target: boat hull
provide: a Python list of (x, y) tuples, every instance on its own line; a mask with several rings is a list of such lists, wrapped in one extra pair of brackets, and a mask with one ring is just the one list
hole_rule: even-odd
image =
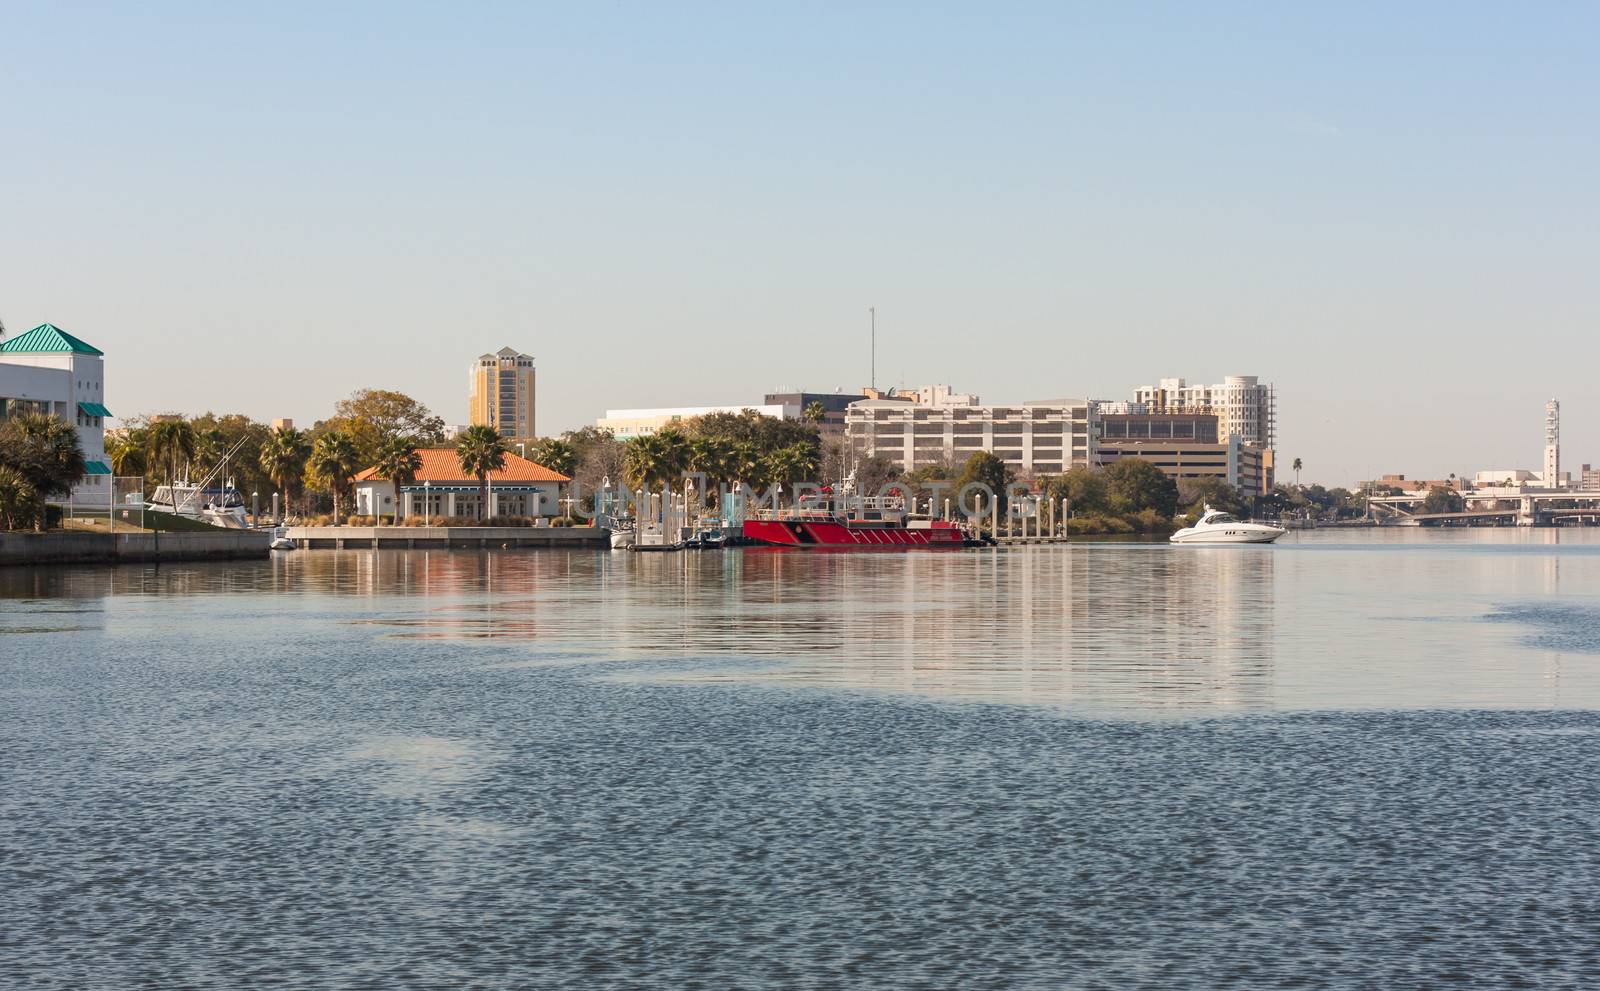
[(1286, 531), (1273, 528), (1257, 527), (1219, 527), (1215, 529), (1200, 531), (1180, 531), (1171, 536), (1170, 541), (1175, 544), (1192, 545), (1261, 544), (1271, 543), (1283, 535)]
[(965, 546), (965, 537), (960, 529), (953, 527), (910, 528), (897, 526), (851, 526), (833, 520), (746, 520), (743, 525), (743, 535), (747, 541), (769, 546), (800, 548), (864, 550), (875, 549), (959, 548)]

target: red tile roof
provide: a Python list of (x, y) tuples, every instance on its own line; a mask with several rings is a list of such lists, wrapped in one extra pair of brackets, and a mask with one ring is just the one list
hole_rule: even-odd
[[(477, 483), (477, 478), (462, 471), (455, 448), (417, 449), (423, 465), (414, 478), (416, 482), (451, 483)], [(491, 473), (490, 477), (493, 482), (568, 482), (570, 477), (514, 454), (507, 454), (504, 469)], [(376, 468), (369, 468), (354, 476), (354, 481), (359, 482), (379, 478)]]

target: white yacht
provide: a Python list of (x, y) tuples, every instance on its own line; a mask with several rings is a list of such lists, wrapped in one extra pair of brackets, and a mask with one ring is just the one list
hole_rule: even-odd
[(634, 546), (636, 539), (636, 532), (634, 521), (630, 518), (616, 518), (611, 521), (609, 538), (611, 549), (628, 549)]
[(224, 528), (241, 529), (248, 527), (246, 509), (241, 495), (230, 485), (209, 489), (183, 481), (174, 484), (158, 486), (147, 504), (147, 509), (176, 515)]
[(1287, 533), (1286, 529), (1268, 524), (1242, 521), (1232, 515), (1213, 509), (1207, 504), (1200, 518), (1193, 526), (1178, 530), (1169, 538), (1171, 542), (1181, 544), (1237, 544), (1270, 543)]

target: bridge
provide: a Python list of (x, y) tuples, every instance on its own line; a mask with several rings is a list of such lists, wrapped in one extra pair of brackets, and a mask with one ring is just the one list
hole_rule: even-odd
[(1440, 526), (1507, 525), (1529, 526), (1540, 525), (1600, 525), (1600, 491), (1549, 489), (1530, 489), (1515, 487), (1486, 487), (1459, 493), (1465, 509), (1456, 512), (1428, 513), (1420, 511), (1428, 495), (1424, 492), (1384, 496), (1372, 496), (1368, 499), (1369, 511), (1379, 522), (1394, 525)]

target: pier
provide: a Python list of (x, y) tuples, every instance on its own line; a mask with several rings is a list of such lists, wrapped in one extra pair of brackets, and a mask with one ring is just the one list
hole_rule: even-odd
[(286, 534), (300, 549), (461, 549), (573, 547), (609, 548), (609, 530), (602, 527), (411, 527), (298, 526), (286, 528)]
[(44, 533), (12, 532), (0, 533), (0, 565), (101, 564), (251, 559), (268, 557), (270, 532), (216, 529), (209, 532), (174, 532), (144, 531), (128, 533), (58, 532)]

